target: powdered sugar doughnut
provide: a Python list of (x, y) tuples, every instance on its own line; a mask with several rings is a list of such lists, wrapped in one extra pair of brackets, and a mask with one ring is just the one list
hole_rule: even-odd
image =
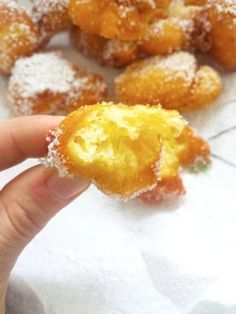
[(86, 73), (70, 62), (62, 57), (61, 53), (50, 52), (48, 53), (39, 53), (27, 58), (23, 58), (17, 61), (13, 69), (9, 84), (9, 97), (11, 105), (15, 113), (25, 115), (41, 113), (45, 113), (62, 114), (67, 113), (83, 105), (88, 105), (106, 98), (107, 89), (102, 77), (96, 74)]
[(32, 9), (31, 14), (32, 18), (34, 22), (37, 26), (39, 31), (39, 39), (40, 45), (47, 43), (55, 33), (68, 29), (71, 23), (68, 13), (68, 4), (69, 0), (34, 0)]
[(78, 26), (83, 30), (87, 32), (97, 34), (103, 37), (108, 38), (124, 40), (136, 40), (142, 38), (150, 22), (158, 15), (167, 14), (167, 9), (171, 1), (172, 0), (92, 0), (85, 1), (77, 0), (70, 0), (69, 11), (71, 17), (74, 24)]
[(33, 52), (37, 45), (37, 34), (34, 25), (32, 21), (25, 11), (18, 5), (16, 1), (12, 0), (0, 0), (0, 73), (5, 74), (9, 74), (14, 63), (17, 59), (23, 56), (29, 55)]
[[(186, 123), (176, 111), (165, 110), (158, 106), (139, 105), (131, 106), (127, 106), (120, 104), (106, 103), (102, 103), (91, 106), (82, 107), (72, 113), (62, 122), (57, 130), (53, 132), (54, 137), (53, 141), (49, 144), (49, 152), (46, 161), (48, 165), (56, 167), (62, 174), (77, 175), (90, 179), (105, 193), (118, 196), (124, 199), (134, 197), (145, 191), (152, 189), (155, 185), (160, 176), (160, 170), (163, 164), (168, 165), (171, 169), (165, 170), (170, 173), (175, 172), (175, 152), (169, 156), (163, 148), (163, 142), (167, 148), (168, 144), (175, 148), (173, 144), (182, 132)], [(170, 158), (173, 162), (169, 162)]]
[(204, 107), (215, 101), (219, 95), (221, 90), (221, 81), (217, 72), (208, 66), (198, 67), (195, 57), (189, 53), (185, 52), (178, 52), (167, 57), (155, 57), (144, 60), (131, 65), (120, 75), (116, 79), (115, 83), (116, 87), (116, 95), (119, 100), (127, 104), (144, 103), (155, 104), (160, 102), (164, 108), (171, 109), (186, 110), (200, 108)]

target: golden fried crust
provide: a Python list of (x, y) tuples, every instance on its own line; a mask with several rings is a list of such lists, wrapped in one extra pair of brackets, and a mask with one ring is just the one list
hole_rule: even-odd
[(191, 128), (187, 126), (187, 128), (186, 126), (178, 139), (178, 143), (182, 148), (179, 152), (179, 156), (180, 162), (183, 167), (188, 167), (196, 169), (199, 166), (206, 165), (210, 163), (210, 157), (211, 153), (210, 148), (208, 144), (205, 140), (198, 136), (196, 136)]
[(206, 18), (206, 22), (209, 23), (210, 28), (209, 31), (209, 39), (211, 44), (210, 53), (222, 67), (228, 70), (236, 70), (236, 0), (209, 0), (205, 9), (204, 14)]
[(37, 33), (34, 25), (32, 21), (25, 11), (23, 11), (15, 1), (10, 0), (8, 4), (5, 2), (0, 2), (0, 73), (5, 74), (9, 74), (14, 63), (17, 59), (23, 56), (29, 55), (36, 49), (37, 45)]
[(161, 12), (165, 12), (171, 0), (155, 1), (135, 1), (117, 0), (90, 0), (85, 2), (80, 0), (70, 0), (69, 11), (71, 17), (74, 24), (80, 27), (87, 32), (94, 33), (106, 38), (113, 38), (123, 40), (136, 40), (142, 38), (150, 22)]
[(163, 150), (163, 141), (171, 140), (179, 136), (185, 125), (185, 123), (176, 111), (166, 111), (157, 106), (152, 107), (140, 105), (130, 107), (121, 104), (103, 103), (81, 108), (68, 116), (59, 127), (58, 135), (54, 141), (49, 146), (49, 153), (48, 160), (52, 165), (56, 165), (59, 169), (66, 169), (67, 173), (75, 175), (79, 175), (93, 180), (96, 184), (103, 192), (125, 198), (133, 197), (139, 194), (143, 191), (155, 186), (160, 174), (161, 155)]
[(31, 15), (34, 22), (37, 26), (39, 31), (39, 39), (40, 45), (46, 44), (51, 38), (55, 33), (68, 29), (71, 23), (68, 12), (68, 0), (34, 0)]
[(22, 59), (17, 61), (10, 79), (9, 86), (9, 98), (14, 112), (19, 115), (44, 113), (59, 114), (65, 114), (74, 110), (83, 105), (88, 105), (105, 99), (107, 95), (107, 87), (102, 77), (96, 74), (91, 73), (87, 73), (83, 71), (64, 58), (60, 53), (41, 53), (35, 54), (31, 57)]
[(99, 35), (82, 31), (79, 27), (73, 25), (70, 29), (70, 38), (72, 43), (74, 47), (85, 55), (90, 57), (94, 57), (98, 59), (98, 61), (102, 62), (102, 55), (105, 44), (107, 40)]
[(181, 24), (180, 20), (175, 18), (167, 18), (169, 19), (157, 20), (155, 23), (151, 24), (146, 33), (144, 38), (141, 42), (140, 46), (140, 50), (146, 54), (151, 56), (160, 55), (166, 55), (179, 50), (186, 46), (187, 37), (184, 22)]
[(139, 198), (146, 204), (158, 204), (163, 201), (185, 194), (185, 189), (180, 174), (181, 167), (186, 167), (196, 172), (206, 169), (210, 162), (210, 154), (211, 156), (210, 148), (207, 142), (200, 137), (195, 135), (192, 129), (188, 126), (186, 126), (178, 138), (174, 141), (169, 141), (170, 147), (165, 146), (166, 158), (164, 154), (160, 177), (156, 185), (152, 190), (142, 193)]
[(84, 54), (88, 56), (95, 57), (100, 63), (114, 67), (118, 68), (123, 67), (137, 60), (139, 56), (138, 48), (138, 44), (134, 41), (130, 42), (122, 41), (114, 39), (106, 39), (96, 34), (89, 33), (82, 31), (74, 25), (71, 29), (70, 34), (71, 40), (75, 48), (82, 52)]
[(156, 205), (160, 203), (169, 199), (175, 198), (175, 197), (184, 195), (186, 193), (182, 180), (179, 176), (175, 176), (175, 177), (168, 178), (158, 181), (155, 188), (149, 191), (142, 193), (139, 197), (140, 200), (144, 203), (148, 205)]
[(154, 57), (131, 65), (116, 79), (115, 83), (116, 95), (119, 100), (127, 104), (144, 103), (148, 103), (152, 105), (160, 102), (164, 108), (170, 109), (185, 110), (195, 109), (204, 107), (216, 100), (220, 93), (221, 89), (221, 81), (219, 76), (216, 71), (206, 66), (198, 68), (195, 57), (189, 53), (179, 52), (167, 57)]
[(187, 5), (191, 5), (202, 6), (206, 4), (207, 2), (207, 0), (185, 0), (185, 4)]

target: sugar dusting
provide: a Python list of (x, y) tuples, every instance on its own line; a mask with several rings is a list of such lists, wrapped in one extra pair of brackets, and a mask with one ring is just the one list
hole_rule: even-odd
[(57, 169), (59, 174), (59, 176), (63, 177), (67, 176), (72, 176), (71, 173), (70, 175), (66, 166), (66, 158), (60, 154), (58, 153), (57, 149), (60, 145), (60, 142), (59, 137), (61, 136), (62, 132), (60, 128), (58, 127), (57, 129), (51, 130), (46, 138), (46, 140), (48, 144), (48, 153), (46, 158), (40, 160), (47, 167), (53, 167)]
[[(49, 93), (52, 95), (66, 95), (62, 98), (63, 106), (69, 106), (79, 99), (81, 93), (87, 90), (92, 92), (98, 98), (106, 89), (105, 83), (99, 80), (100, 81), (91, 82), (91, 76), (94, 74), (89, 75), (78, 71), (78, 68), (62, 56), (61, 52), (50, 52), (46, 53), (38, 53), (28, 58), (23, 58), (17, 61), (13, 69), (9, 84), (9, 96), (11, 104), (16, 110), (24, 114), (32, 114), (35, 105), (37, 105), (37, 96), (45, 93)], [(60, 111), (60, 108), (51, 108), (56, 112)]]

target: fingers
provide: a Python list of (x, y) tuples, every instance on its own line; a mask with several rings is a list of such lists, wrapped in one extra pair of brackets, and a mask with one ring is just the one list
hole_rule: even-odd
[(47, 132), (51, 129), (56, 127), (61, 121), (62, 117), (48, 116), (30, 116), (26, 117), (22, 117), (8, 120), (0, 123), (0, 171), (4, 169), (12, 166), (20, 162), (29, 157), (40, 157), (45, 155), (47, 151), (47, 144), (45, 139)]
[(54, 216), (59, 210), (67, 205), (85, 190), (89, 186), (89, 182), (81, 178), (59, 178), (54, 170), (45, 168), (42, 166), (37, 166), (28, 170), (16, 178), (5, 187), (0, 194), (0, 220), (1, 224), (0, 233), (0, 265), (6, 265), (5, 267), (12, 267), (21, 251), (28, 242), (42, 229), (52, 216)]

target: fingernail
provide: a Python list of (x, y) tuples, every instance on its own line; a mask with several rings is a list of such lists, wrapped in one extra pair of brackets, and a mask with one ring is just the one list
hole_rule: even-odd
[(57, 173), (53, 173), (48, 179), (46, 183), (47, 186), (50, 191), (51, 192), (58, 198), (64, 200), (69, 200), (78, 195), (88, 188), (89, 184), (90, 184), (89, 181), (80, 177), (69, 178), (67, 177), (59, 177)]

